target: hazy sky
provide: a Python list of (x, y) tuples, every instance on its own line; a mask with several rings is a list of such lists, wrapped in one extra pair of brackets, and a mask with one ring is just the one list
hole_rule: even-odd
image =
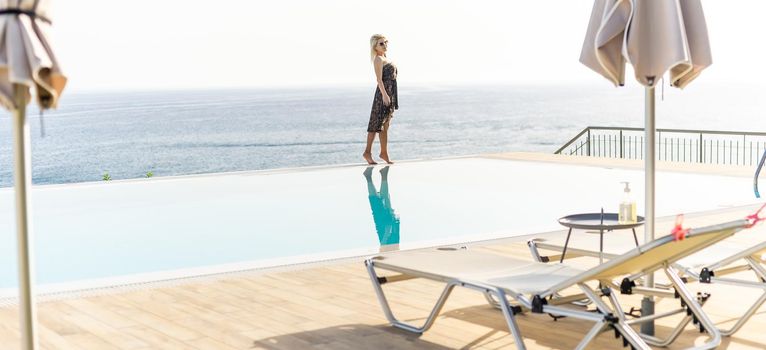
[[(370, 1), (352, 0), (216, 0), (59, 0), (54, 3), (54, 37), (62, 65), (70, 79), (71, 90), (311, 86), (324, 85), (372, 85), (374, 77), (369, 60), (369, 36), (374, 33), (384, 33), (390, 40), (389, 56), (399, 65), (401, 83), (418, 84), (469, 83), (536, 84), (609, 83), (580, 64), (578, 58), (593, 2), (589, 0), (498, 0), (406, 0)], [(766, 77), (766, 51), (763, 44), (764, 29), (758, 24), (766, 10), (766, 0), (703, 0), (715, 63), (697, 80), (717, 83), (758, 83)]]

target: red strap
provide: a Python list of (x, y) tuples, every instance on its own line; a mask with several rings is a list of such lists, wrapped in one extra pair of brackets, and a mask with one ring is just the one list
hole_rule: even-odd
[[(671, 231), (671, 235), (673, 235), (675, 241), (683, 240), (686, 236), (690, 230), (690, 228), (683, 228), (683, 214), (677, 215), (674, 228)], [(754, 213), (745, 217), (746, 220), (751, 220), (750, 224), (745, 227), (750, 228), (756, 225), (758, 222), (766, 220), (766, 216), (765, 218), (758, 215), (766, 208), (766, 202)]]
[(690, 229), (691, 228), (685, 228), (685, 230), (682, 226), (684, 217), (683, 214), (678, 214), (680, 215), (677, 215), (674, 228), (671, 231), (671, 235), (673, 235), (675, 241), (683, 240), (686, 236)]
[(753, 221), (746, 228), (750, 228), (754, 226), (760, 221), (766, 220), (766, 217), (760, 217), (759, 215), (762, 210), (766, 207), (766, 203), (760, 207), (754, 214), (749, 215), (744, 219), (751, 220)]

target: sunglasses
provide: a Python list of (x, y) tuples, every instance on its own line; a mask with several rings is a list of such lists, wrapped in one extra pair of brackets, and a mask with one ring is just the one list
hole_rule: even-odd
[(383, 46), (386, 46), (388, 43), (388, 41), (383, 41), (385, 42), (381, 42), (377, 45)]

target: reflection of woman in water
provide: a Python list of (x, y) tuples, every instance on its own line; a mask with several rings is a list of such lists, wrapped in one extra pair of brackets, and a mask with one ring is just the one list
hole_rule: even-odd
[(380, 170), (381, 178), (380, 192), (377, 191), (372, 180), (372, 173), (373, 167), (367, 167), (364, 173), (367, 182), (368, 192), (368, 196), (376, 229), (381, 247), (381, 250), (386, 250), (397, 249), (400, 239), (400, 222), (399, 218), (395, 213), (391, 205), (387, 178), (389, 167), (387, 166)]

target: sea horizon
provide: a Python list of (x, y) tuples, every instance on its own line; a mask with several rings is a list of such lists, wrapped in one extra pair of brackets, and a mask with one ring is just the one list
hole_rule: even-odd
[[(46, 136), (41, 135), (41, 124), (37, 109), (31, 105), (28, 114), (32, 134), (33, 184), (55, 184), (100, 181), (107, 175), (113, 179), (182, 175), (356, 163), (361, 163), (374, 86), (334, 86), (308, 87), (287, 87), (217, 88), (170, 90), (77, 91), (67, 94), (58, 109), (44, 114), (43, 119)], [(390, 134), (390, 152), (393, 160), (416, 159), (517, 151), (552, 153), (587, 126), (643, 127), (643, 90), (637, 86), (618, 88), (605, 84), (524, 85), (485, 83), (424, 84), (400, 84), (400, 110), (395, 113)], [(701, 84), (683, 91), (658, 88), (657, 127), (664, 128), (752, 131), (764, 106), (755, 90), (743, 85)], [(0, 187), (12, 186), (12, 159), (9, 115), (0, 115)], [(372, 154), (379, 153), (377, 141)]]

